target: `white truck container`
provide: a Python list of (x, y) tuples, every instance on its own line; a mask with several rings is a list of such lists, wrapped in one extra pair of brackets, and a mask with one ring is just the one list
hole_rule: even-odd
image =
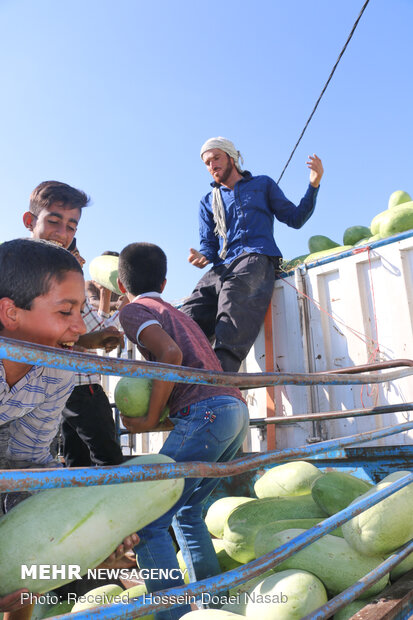
[[(318, 372), (401, 358), (413, 359), (413, 230), (368, 246), (353, 249), (344, 254), (301, 267), (276, 281), (272, 300), (258, 337), (240, 372), (288, 372), (299, 373)], [(244, 447), (247, 452), (258, 452), (270, 449), (282, 449), (379, 428), (412, 419), (412, 413), (403, 412), (380, 415), (337, 419), (314, 423), (296, 423), (293, 415), (364, 408), (413, 401), (413, 376), (394, 381), (366, 386), (281, 386), (251, 389), (244, 392), (252, 419), (282, 415), (291, 418), (291, 425), (270, 425), (266, 433), (252, 427)], [(132, 452), (158, 451), (164, 440), (164, 433), (150, 433), (123, 438), (123, 443), (127, 442)], [(376, 446), (413, 444), (412, 431), (373, 442), (369, 445)], [(112, 400), (117, 377), (105, 377), (105, 386)], [(131, 344), (123, 356), (140, 360), (139, 352)]]
[[(273, 297), (265, 322), (253, 347), (244, 363), (245, 372), (292, 372), (296, 373), (319, 372), (376, 362), (404, 358), (413, 359), (413, 231), (401, 235), (375, 243), (370, 248), (363, 246), (341, 255), (298, 268), (287, 276), (276, 281)], [(265, 439), (257, 429), (251, 429), (249, 451), (288, 448), (319, 440), (341, 437), (409, 420), (413, 414), (404, 412), (373, 416), (345, 418), (314, 424), (294, 422), (294, 415), (301, 414), (344, 410), (402, 403), (413, 401), (413, 376), (394, 381), (367, 386), (277, 386), (273, 388), (248, 390), (246, 396), (251, 418), (271, 417), (275, 415), (291, 417), (291, 426), (281, 425)], [(368, 445), (394, 445), (398, 443), (413, 444), (413, 432), (379, 440)]]

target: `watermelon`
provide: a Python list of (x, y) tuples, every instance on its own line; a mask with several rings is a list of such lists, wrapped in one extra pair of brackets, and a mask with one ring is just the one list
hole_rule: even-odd
[[(288, 569), (308, 570), (320, 579), (330, 595), (335, 596), (349, 587), (384, 561), (384, 556), (366, 557), (355, 550), (342, 538), (327, 534), (294, 554), (273, 568), (276, 572)], [(289, 542), (307, 530), (301, 529), (289, 529), (274, 535), (274, 541), (276, 548)], [(368, 589), (360, 598), (366, 598), (381, 592), (388, 583), (388, 575), (386, 575)]]
[(258, 498), (273, 497), (283, 497), (304, 495), (311, 493), (311, 486), (316, 479), (323, 475), (321, 471), (311, 463), (304, 461), (293, 461), (273, 467), (265, 472), (256, 482), (254, 486), (254, 490)]
[(369, 603), (365, 600), (356, 600), (347, 604), (334, 615), (333, 620), (349, 620)]
[(359, 242), (354, 245), (359, 246), (370, 244), (376, 241), (378, 241), (382, 239), (381, 235), (380, 234), (376, 234), (376, 235), (371, 236), (368, 238), (363, 239), (359, 241)]
[(373, 485), (347, 473), (341, 472), (327, 472), (320, 478), (315, 481), (311, 489), (312, 496), (314, 500), (327, 514), (332, 515), (342, 510), (358, 497), (372, 488)]
[(205, 516), (205, 522), (209, 532), (214, 536), (221, 539), (223, 536), (225, 523), (229, 515), (234, 509), (240, 505), (248, 502), (255, 501), (254, 498), (239, 496), (227, 496), (229, 497), (224, 497), (217, 500), (211, 504)]
[[(381, 554), (389, 554), (413, 538), (413, 482), (385, 499), (343, 524), (342, 529), (345, 540), (356, 550), (366, 556), (373, 556)], [(377, 491), (386, 487), (409, 473), (408, 471), (398, 471), (389, 475), (369, 491), (355, 500), (356, 501), (373, 494)]]
[(382, 219), (388, 214), (388, 210), (386, 208), (386, 210), (379, 213), (373, 218), (370, 225), (370, 229), (373, 236), (380, 233), (380, 224)]
[(316, 235), (310, 237), (308, 241), (308, 246), (310, 253), (320, 252), (321, 251), (331, 249), (340, 245), (329, 238), (329, 237), (321, 235)]
[(413, 551), (393, 569), (390, 574), (391, 581), (393, 582), (406, 573), (411, 570), (413, 570)]
[[(259, 529), (256, 535), (254, 545), (255, 557), (258, 558), (276, 549), (276, 546), (274, 540), (274, 535), (282, 531), (289, 529), (303, 529), (307, 530), (321, 522), (324, 518), (309, 518), (305, 519), (287, 519), (268, 523)], [(341, 528), (338, 528), (331, 533), (331, 535), (343, 537)]]
[(307, 254), (303, 255), (301, 255), (291, 259), (282, 261), (282, 269), (285, 271), (293, 270), (295, 268), (299, 265), (304, 263), (305, 258), (309, 255)]
[(354, 246), (348, 245), (343, 246), (339, 246), (329, 249), (321, 251), (316, 252), (308, 255), (304, 262), (306, 264), (334, 255), (350, 250)]
[(324, 585), (315, 575), (303, 570), (286, 570), (266, 577), (251, 591), (246, 607), (246, 617), (262, 620), (299, 620), (326, 603), (328, 599)]
[(259, 529), (268, 523), (285, 519), (306, 518), (322, 518), (326, 516), (324, 512), (315, 503), (310, 494), (300, 496), (283, 498), (266, 498), (243, 504), (234, 509), (230, 514), (225, 525), (223, 540), (225, 549), (229, 556), (241, 563), (245, 563), (255, 558), (254, 545), (256, 536)]
[[(80, 575), (85, 575), (87, 570), (97, 566), (110, 555), (125, 537), (147, 525), (171, 508), (181, 496), (184, 485), (184, 479), (169, 479), (108, 485), (54, 489), (36, 493), (16, 506), (0, 520), (0, 597), (25, 587), (31, 592), (41, 594), (73, 580), (76, 576), (58, 574), (45, 577), (41, 575), (21, 577), (22, 566), (55, 565), (59, 568), (71, 565), (79, 566)], [(160, 454), (132, 458), (125, 465), (164, 463), (174, 463), (173, 459)]]
[[(128, 417), (142, 417), (147, 415), (152, 387), (152, 380), (141, 377), (122, 377), (115, 386), (114, 397), (116, 406), (122, 414)], [(160, 422), (164, 421), (169, 416), (169, 408), (167, 405), (161, 415)]]
[(380, 225), (379, 234), (383, 237), (387, 237), (409, 230), (413, 228), (413, 202), (407, 202), (400, 205), (396, 206), (389, 210), (387, 212), (380, 220)]
[(122, 601), (123, 588), (115, 584), (106, 584), (106, 585), (95, 588), (89, 591), (84, 595), (79, 597), (79, 599), (72, 608), (72, 613), (73, 613), (96, 607), (113, 603), (121, 603)]
[(89, 270), (92, 280), (102, 286), (119, 295), (122, 294), (118, 286), (117, 279), (118, 281), (118, 269), (119, 257), (111, 255), (101, 255), (92, 260), (89, 266)]
[(370, 228), (365, 226), (357, 225), (346, 229), (343, 235), (343, 245), (354, 245), (360, 241), (361, 239), (370, 237), (371, 233)]
[(408, 193), (401, 190), (397, 190), (391, 194), (388, 203), (388, 209), (390, 209), (403, 203), (409, 202), (412, 201), (412, 198)]

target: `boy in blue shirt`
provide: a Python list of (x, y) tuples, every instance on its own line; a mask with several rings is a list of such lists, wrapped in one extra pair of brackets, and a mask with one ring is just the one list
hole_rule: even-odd
[[(122, 250), (119, 261), (119, 287), (131, 302), (120, 311), (120, 322), (128, 338), (136, 345), (147, 360), (195, 368), (222, 371), (221, 366), (204, 333), (194, 321), (160, 298), (166, 283), (166, 256), (158, 246), (147, 243), (132, 243)], [(171, 431), (160, 452), (179, 462), (192, 461), (222, 462), (233, 459), (245, 439), (249, 421), (248, 410), (239, 390), (231, 387), (177, 383), (154, 380), (147, 415), (142, 418), (122, 418), (125, 427), (132, 432), (145, 432), (155, 429), (159, 424), (160, 415), (165, 406), (169, 406)], [(135, 548), (140, 568), (178, 570), (178, 563), (168, 528), (172, 525), (186, 564), (191, 582), (221, 573), (211, 539), (202, 516), (204, 504), (218, 481), (214, 479), (186, 479), (182, 496), (171, 510), (139, 532), (140, 544)], [(175, 579), (171, 577), (145, 580), (149, 593), (184, 584), (180, 577)], [(191, 610), (188, 604), (175, 609), (158, 612), (155, 617), (159, 620), (175, 620)]]

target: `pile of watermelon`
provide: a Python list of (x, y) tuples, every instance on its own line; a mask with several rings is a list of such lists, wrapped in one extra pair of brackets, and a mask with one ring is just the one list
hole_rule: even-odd
[[(363, 577), (413, 537), (413, 487), (412, 483), (301, 550), (260, 576), (232, 590), (220, 613), (215, 610), (193, 612), (183, 617), (212, 619), (236, 617), (259, 618), (263, 620), (299, 620), (316, 609)], [(214, 502), (207, 511), (205, 518), (223, 572), (240, 566), (264, 555), (289, 542), (303, 532), (356, 501), (385, 487), (410, 472), (400, 471), (390, 474), (375, 486), (353, 475), (336, 471), (324, 473), (311, 463), (304, 461), (295, 461), (276, 466), (266, 471), (257, 481), (254, 488), (256, 497), (224, 497)], [(389, 584), (413, 568), (413, 552), (388, 575), (384, 576), (358, 599), (335, 615), (334, 620), (343, 620), (350, 617), (370, 602)], [(178, 554), (180, 566), (184, 568), (182, 556)]]
[(388, 203), (388, 208), (374, 217), (369, 227), (358, 225), (352, 226), (346, 229), (343, 236), (343, 246), (324, 235), (317, 235), (310, 237), (308, 242), (309, 254), (300, 255), (292, 259), (283, 261), (283, 270), (288, 271), (294, 269), (299, 265), (303, 263), (307, 264), (329, 256), (342, 253), (349, 250), (355, 246), (367, 245), (385, 238), (413, 229), (413, 200), (407, 192), (398, 190), (391, 194)]

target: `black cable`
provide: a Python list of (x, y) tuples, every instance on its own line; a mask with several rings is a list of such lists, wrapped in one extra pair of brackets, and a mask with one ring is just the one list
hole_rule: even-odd
[(310, 122), (314, 114), (323, 95), (327, 88), (330, 81), (352, 37), (364, 11), (368, 4), (370, 0), (366, 0), (355, 22), (344, 46), (340, 53), (336, 62), (313, 109), (291, 153), (287, 162), (284, 167), (280, 176), (277, 183), (279, 183), (295, 152)]

